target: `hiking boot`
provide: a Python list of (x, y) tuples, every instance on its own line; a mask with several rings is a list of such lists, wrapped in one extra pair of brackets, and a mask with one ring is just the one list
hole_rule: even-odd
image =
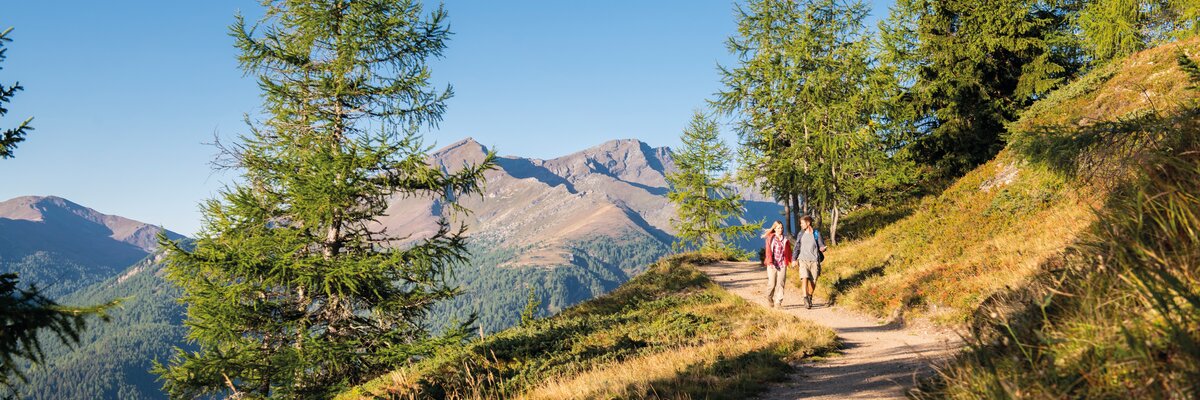
[(805, 296), (804, 299), (806, 309), (811, 309), (812, 307), (812, 296)]

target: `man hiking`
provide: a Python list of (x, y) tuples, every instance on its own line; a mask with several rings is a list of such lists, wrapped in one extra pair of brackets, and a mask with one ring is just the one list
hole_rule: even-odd
[(801, 286), (805, 291), (804, 302), (807, 309), (812, 309), (812, 297), (816, 287), (815, 281), (819, 277), (821, 270), (821, 261), (823, 261), (823, 254), (827, 248), (824, 243), (819, 233), (812, 225), (813, 220), (811, 216), (806, 215), (801, 218), (800, 223), (801, 230), (797, 233), (795, 254), (794, 258), (797, 262), (801, 280)]
[(770, 229), (765, 235), (765, 249), (763, 261), (767, 272), (767, 284), (766, 299), (772, 308), (781, 307), (783, 300), (786, 283), (786, 275), (787, 267), (791, 264), (793, 251), (791, 241), (783, 232), (783, 224), (779, 221), (775, 221)]

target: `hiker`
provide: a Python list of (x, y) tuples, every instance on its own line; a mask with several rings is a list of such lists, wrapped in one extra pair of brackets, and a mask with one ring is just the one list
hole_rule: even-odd
[(768, 232), (764, 235), (765, 241), (764, 262), (767, 273), (767, 285), (766, 300), (773, 308), (782, 306), (786, 282), (786, 274), (787, 268), (792, 262), (793, 247), (791, 241), (783, 231), (783, 224), (779, 221), (775, 221)]
[(804, 302), (807, 309), (812, 309), (812, 297), (816, 287), (815, 282), (821, 273), (821, 263), (824, 258), (823, 254), (827, 249), (818, 231), (812, 226), (813, 218), (806, 214), (800, 221), (800, 230), (797, 234), (795, 240), (797, 244), (795, 256), (801, 280), (801, 286), (805, 291)]

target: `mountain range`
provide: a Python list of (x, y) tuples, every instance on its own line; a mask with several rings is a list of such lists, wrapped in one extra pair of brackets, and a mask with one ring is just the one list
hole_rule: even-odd
[(165, 232), (168, 239), (177, 240), (184, 236), (156, 226), (113, 215), (106, 215), (59, 197), (23, 196), (0, 202), (0, 271), (18, 273), (23, 282), (36, 282), (46, 295), (55, 297), (69, 293), (119, 273), (150, 254), (156, 246), (156, 237), (159, 232)]
[[(610, 141), (579, 152), (548, 160), (503, 156), (497, 157), (497, 168), (487, 173), (484, 193), (455, 200), (472, 212), (453, 220), (468, 227), (471, 262), (455, 267), (452, 279), (464, 289), (463, 295), (435, 307), (431, 324), (435, 329), (473, 318), (482, 331), (493, 332), (516, 324), (531, 292), (540, 304), (543, 316), (612, 290), (669, 251), (675, 232), (670, 223), (675, 211), (665, 197), (669, 189), (664, 176), (676, 169), (668, 147), (655, 148), (635, 139)], [(61, 198), (28, 196), (0, 202), (0, 272), (19, 272), (23, 284), (36, 284), (67, 304), (90, 304), (118, 297), (128, 297), (122, 308), (112, 312), (113, 321), (93, 325), (76, 348), (48, 345), (48, 366), (32, 371), (23, 396), (40, 399), (99, 398), (163, 398), (155, 379), (147, 371), (153, 358), (164, 362), (172, 347), (184, 345), (183, 307), (175, 302), (179, 290), (164, 280), (155, 238), (160, 231), (173, 240), (185, 239), (182, 235), (123, 217), (103, 214)], [(378, 223), (392, 235), (424, 236), (436, 229), (436, 220), (446, 214), (444, 205), (432, 198), (395, 197)], [(430, 162), (447, 170), (482, 161), (489, 149), (472, 139), (465, 139), (431, 153)], [(746, 190), (748, 222), (779, 216), (780, 206)]]

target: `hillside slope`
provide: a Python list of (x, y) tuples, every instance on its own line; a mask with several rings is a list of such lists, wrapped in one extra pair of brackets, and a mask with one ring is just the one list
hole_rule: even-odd
[(765, 382), (784, 378), (791, 362), (834, 348), (833, 331), (750, 303), (721, 289), (693, 266), (714, 260), (690, 255), (672, 257), (659, 262), (612, 293), (569, 308), (557, 315), (499, 332), (393, 372), (340, 395), (340, 399), (375, 398), (501, 398), (561, 399), (566, 398), (699, 398), (722, 399), (745, 398), (766, 388)]
[(174, 347), (191, 348), (185, 341), (186, 328), (182, 325), (184, 307), (176, 301), (181, 292), (163, 278), (161, 251), (129, 267), (118, 275), (85, 287), (58, 300), (65, 304), (94, 304), (118, 298), (125, 298), (121, 306), (109, 312), (110, 322), (93, 321), (83, 333), (78, 346), (65, 346), (45, 334), (43, 339), (46, 361), (44, 366), (30, 370), (28, 374), (29, 382), (17, 388), (22, 397), (32, 399), (161, 399), (167, 397), (161, 391), (161, 385), (150, 371), (153, 361), (166, 362)]
[[(828, 288), (844, 304), (880, 315), (920, 314), (953, 325), (967, 324), (971, 348), (924, 386), (919, 398), (1195, 398), (1200, 395), (1200, 220), (1200, 66), (1200, 37), (1156, 47), (1105, 65), (1039, 101), (1009, 127), (1009, 147), (995, 159), (964, 177), (944, 193), (924, 200), (912, 215), (883, 229), (874, 236), (830, 251)], [(1180, 68), (1190, 62), (1194, 75)]]
[[(1096, 224), (1028, 284), (990, 304), (971, 329), (975, 334), (973, 348), (946, 369), (944, 377), (927, 384), (928, 398), (1132, 398), (1183, 399), (1200, 398), (1200, 232), (1200, 137), (1200, 42), (1199, 38), (1142, 52), (1091, 75), (1077, 90), (1047, 100), (1041, 109), (1026, 115), (1026, 125), (1048, 127), (1019, 136), (1012, 144), (1031, 158), (1095, 186), (1112, 189)], [(1114, 117), (1078, 125), (1054, 112), (1081, 106), (1084, 111), (1105, 104), (1115, 107)], [(1132, 96), (1146, 98), (1141, 108), (1127, 108)]]
[(1176, 48), (1194, 53), (1199, 46), (1196, 39), (1139, 53), (1123, 61), (1102, 67), (1035, 104), (1009, 130), (1010, 147), (986, 164), (967, 174), (944, 192), (921, 201), (913, 214), (864, 239), (830, 250), (824, 287), (842, 304), (883, 317), (916, 313), (943, 323), (962, 324), (990, 298), (1023, 286), (1091, 227), (1115, 186), (1130, 176), (1125, 157), (1132, 156), (1121, 143), (1111, 142), (1123, 127), (1149, 123), (1147, 116), (1171, 113), (1198, 97), (1196, 92), (1187, 89), (1187, 78), (1174, 61)]

